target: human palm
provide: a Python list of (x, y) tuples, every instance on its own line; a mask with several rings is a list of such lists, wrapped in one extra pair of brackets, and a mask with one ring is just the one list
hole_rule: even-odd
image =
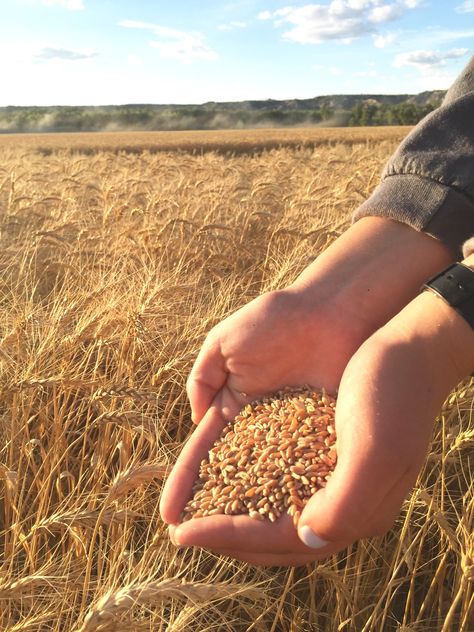
[[(367, 335), (369, 324), (363, 319), (357, 319), (349, 306), (346, 311), (340, 306), (327, 305), (316, 310), (307, 310), (300, 292), (289, 290), (262, 295), (222, 322), (209, 333), (188, 379), (188, 392), (194, 419), (198, 426), (184, 447), (165, 486), (161, 501), (161, 513), (164, 520), (171, 525), (178, 523), (185, 504), (191, 496), (201, 460), (205, 457), (227, 421), (231, 420), (246, 403), (288, 385), (308, 384), (317, 388), (324, 387), (329, 391), (335, 391), (348, 360)], [(256, 522), (247, 516), (228, 516), (220, 515), (191, 521), (185, 525), (191, 530), (197, 522), (206, 523), (207, 535), (216, 534), (219, 542), (225, 542), (231, 531), (257, 548), (264, 542), (291, 542), (291, 549), (307, 556), (307, 548), (300, 540), (289, 516), (282, 516), (277, 523)], [(220, 547), (219, 551), (231, 554), (230, 550)]]
[(198, 424), (211, 405), (217, 406), (225, 419), (232, 419), (245, 403), (289, 385), (311, 384), (315, 386), (323, 386), (330, 391), (335, 391), (348, 360), (367, 334), (368, 325), (361, 319), (356, 319), (350, 309), (326, 305), (306, 310), (300, 291), (285, 290), (262, 295), (223, 321), (210, 332), (199, 354), (188, 380), (187, 388), (194, 421)]

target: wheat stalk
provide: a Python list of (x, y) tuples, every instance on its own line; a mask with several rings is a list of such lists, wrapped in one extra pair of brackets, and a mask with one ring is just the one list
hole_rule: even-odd
[(258, 601), (262, 596), (261, 591), (253, 586), (220, 583), (216, 584), (208, 584), (195, 582), (191, 583), (175, 579), (167, 579), (159, 581), (148, 582), (127, 586), (115, 591), (110, 591), (102, 597), (86, 615), (82, 625), (78, 632), (100, 631), (108, 629), (123, 612), (135, 607), (155, 605), (167, 599), (188, 600), (196, 604), (206, 604), (215, 599), (238, 598), (244, 598)]
[(156, 479), (162, 480), (167, 474), (169, 470), (169, 466), (162, 464), (145, 464), (138, 466), (131, 466), (126, 470), (118, 473), (109, 488), (108, 495), (108, 500), (116, 500), (124, 496), (133, 490)]
[[(158, 509), (162, 481), (192, 428), (185, 381), (206, 334), (214, 324), (262, 292), (284, 287), (349, 225), (351, 212), (375, 184), (384, 164), (407, 129), (353, 129), (243, 130), (218, 133), (0, 135), (0, 547), (2, 600), (0, 630), (69, 632), (82, 626), (104, 625), (110, 630), (219, 630), (261, 632), (316, 630), (323, 632), (429, 630), (468, 632), (473, 628), (472, 533), (474, 529), (474, 484), (472, 480), (473, 380), (467, 380), (448, 397), (437, 422), (426, 464), (392, 531), (385, 537), (357, 543), (333, 559), (296, 570), (256, 568), (201, 550), (179, 550), (171, 546)], [(182, 577), (196, 590), (195, 600), (183, 596)], [(254, 600), (239, 593), (239, 587), (259, 588)], [(208, 586), (223, 586), (221, 592), (210, 594)], [(103, 598), (104, 620), (96, 616)]]

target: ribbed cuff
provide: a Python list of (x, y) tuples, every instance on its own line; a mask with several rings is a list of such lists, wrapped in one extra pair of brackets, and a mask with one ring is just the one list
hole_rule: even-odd
[(457, 261), (462, 255), (462, 245), (470, 236), (474, 235), (474, 203), (466, 196), (450, 187), (425, 177), (411, 174), (400, 174), (386, 177), (378, 186), (370, 197), (353, 214), (353, 222), (367, 216), (381, 216), (405, 223), (438, 239), (450, 249)]

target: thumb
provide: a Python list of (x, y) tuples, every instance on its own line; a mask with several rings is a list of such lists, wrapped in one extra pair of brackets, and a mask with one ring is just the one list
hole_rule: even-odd
[(405, 476), (397, 476), (397, 468), (389, 461), (385, 461), (382, 455), (369, 452), (357, 458), (351, 450), (346, 459), (342, 456), (325, 488), (315, 493), (303, 509), (298, 525), (298, 535), (302, 542), (311, 548), (318, 549), (333, 543), (348, 545), (361, 538), (382, 535), (391, 528), (409, 485)]
[(199, 423), (206, 413), (211, 405), (217, 393), (226, 382), (228, 374), (225, 368), (225, 361), (222, 355), (219, 340), (213, 338), (210, 333), (204, 342), (188, 378), (186, 387), (192, 413), (192, 418), (194, 423)]

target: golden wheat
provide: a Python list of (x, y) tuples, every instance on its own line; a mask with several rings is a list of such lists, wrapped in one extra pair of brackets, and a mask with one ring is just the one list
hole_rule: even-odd
[(8, 631), (139, 630), (176, 632), (186, 630), (368, 632), (468, 631), (473, 629), (474, 489), (472, 471), (474, 420), (474, 381), (467, 382), (449, 397), (435, 425), (430, 452), (415, 488), (388, 536), (357, 543), (326, 562), (296, 569), (257, 569), (202, 550), (178, 550), (170, 544), (157, 510), (163, 474), (174, 461), (192, 427), (185, 392), (186, 377), (207, 331), (224, 317), (264, 291), (285, 286), (349, 225), (351, 212), (374, 187), (383, 164), (407, 130), (398, 129), (358, 130), (283, 130), (254, 132), (5, 136), (0, 137), (0, 545), (0, 629)]

